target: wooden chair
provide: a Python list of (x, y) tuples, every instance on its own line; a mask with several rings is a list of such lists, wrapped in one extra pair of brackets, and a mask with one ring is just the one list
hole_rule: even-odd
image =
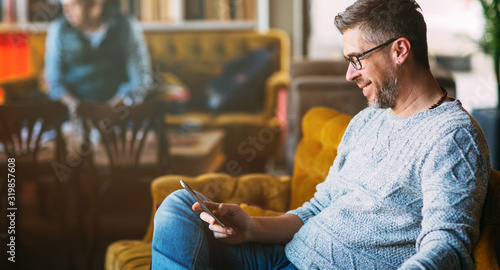
[[(53, 178), (53, 182), (58, 186), (65, 180), (54, 173), (52, 166), (57, 162), (64, 163), (66, 154), (65, 143), (62, 135), (61, 128), (62, 123), (67, 119), (67, 110), (65, 106), (58, 102), (44, 100), (42, 101), (37, 101), (6, 103), (0, 107), (0, 142), (4, 148), (5, 160), (2, 160), (3, 165), (7, 163), (7, 159), (14, 158), (16, 168), (15, 173), (17, 177), (16, 186), (22, 188), (24, 183), (31, 182), (35, 183), (43, 178), (48, 176)], [(41, 152), (42, 134), (47, 134), (55, 144), (50, 150)], [(52, 134), (46, 133), (50, 131), (56, 132)], [(5, 192), (5, 187), (2, 187), (2, 192)], [(7, 182), (3, 180), (2, 184), (5, 185)], [(22, 190), (17, 190), (18, 194)]]
[(37, 168), (37, 158), (39, 153), (41, 140), (44, 133), (51, 130), (55, 130), (55, 156), (53, 160), (64, 161), (65, 155), (65, 143), (62, 135), (61, 128), (62, 123), (68, 118), (68, 113), (66, 108), (62, 103), (46, 100), (38, 101), (7, 103), (0, 107), (0, 142), (4, 145), (6, 155), (15, 158), (19, 166), (28, 166), (35, 169), (22, 173), (31, 173), (32, 177), (36, 175), (35, 170), (43, 168)]
[[(22, 223), (27, 205), (22, 205), (26, 197), (27, 185), (32, 184), (37, 190), (36, 202), (37, 215), (42, 211), (46, 218), (47, 210), (56, 215), (64, 237), (69, 237), (69, 232), (67, 214), (67, 199), (69, 179), (66, 175), (56, 173), (53, 166), (65, 163), (66, 153), (65, 141), (62, 135), (61, 125), (69, 117), (66, 107), (59, 102), (44, 100), (37, 101), (11, 102), (0, 106), (0, 142), (3, 147), (3, 153), (1, 153), (0, 166), (2, 173), (7, 176), (7, 167), (14, 168), (11, 179), (15, 179), (15, 188), (16, 200), (11, 202), (16, 203), (7, 207), (23, 209), (17, 216), (16, 223)], [(1, 191), (2, 202), (6, 201), (3, 196), (7, 196), (7, 182), (2, 176)], [(45, 202), (51, 202), (50, 207), (46, 207)], [(70, 245), (69, 238), (63, 243)], [(2, 212), (7, 208), (1, 205)], [(6, 217), (2, 213), (2, 220)], [(22, 237), (22, 233), (18, 234)]]
[[(103, 209), (111, 204), (116, 204), (116, 200), (105, 200), (111, 191), (120, 190), (127, 186), (135, 189), (144, 187), (146, 191), (154, 178), (168, 172), (170, 166), (169, 145), (166, 130), (165, 117), (167, 110), (166, 102), (152, 100), (136, 106), (126, 106), (112, 107), (106, 104), (82, 102), (78, 107), (77, 112), (81, 118), (84, 131), (84, 140), (82, 152), (89, 152), (85, 162), (89, 168), (86, 180), (89, 192), (89, 210), (91, 225), (88, 234), (89, 247), (91, 253), (98, 239), (103, 216)], [(126, 208), (125, 203), (149, 203), (150, 197), (136, 197), (120, 203), (120, 207)], [(101, 139), (98, 145), (93, 141), (96, 133)], [(94, 254), (89, 254), (90, 263), (92, 263)]]
[[(78, 113), (82, 120), (84, 131), (84, 147), (92, 145), (91, 136), (92, 127), (98, 132), (101, 144), (104, 149), (107, 160), (105, 169), (95, 158), (90, 159), (92, 167), (102, 173), (113, 177), (104, 179), (108, 181), (134, 181), (135, 177), (146, 174), (159, 175), (164, 174), (170, 166), (169, 147), (166, 131), (165, 117), (167, 110), (167, 103), (160, 101), (150, 101), (137, 106), (112, 107), (106, 104), (82, 102), (79, 106)], [(153, 162), (140, 162), (147, 143), (157, 143), (155, 156)], [(94, 148), (90, 157), (96, 153)], [(151, 135), (155, 135), (152, 142)]]

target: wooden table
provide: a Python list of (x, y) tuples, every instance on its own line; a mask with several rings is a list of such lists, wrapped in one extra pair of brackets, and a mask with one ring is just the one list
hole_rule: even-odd
[[(178, 133), (169, 134), (171, 161), (172, 161), (171, 174), (179, 174), (191, 176), (195, 176), (205, 173), (218, 171), (224, 163), (226, 159), (223, 149), (223, 141), (225, 134), (224, 130), (215, 129), (184, 134), (176, 134)], [(146, 141), (140, 160), (140, 164), (150, 164), (156, 160), (157, 150), (157, 139), (153, 138)], [(94, 163), (98, 166), (108, 166), (109, 162), (104, 149), (100, 144), (94, 145)], [(46, 162), (53, 159), (53, 142), (49, 142), (43, 145), (38, 156), (38, 162)], [(0, 160), (7, 159), (6, 154), (0, 146)], [(67, 136), (68, 149), (70, 153), (76, 151), (72, 149)], [(79, 154), (73, 154), (79, 159), (83, 156)], [(71, 167), (69, 163), (63, 165)], [(79, 142), (75, 145), (79, 148)]]
[(224, 131), (220, 130), (209, 130), (187, 134), (171, 134), (170, 137), (171, 147), (170, 151), (173, 164), (172, 165), (172, 173), (194, 176), (205, 173), (218, 171), (226, 159), (223, 149), (223, 139), (225, 135)]
[[(169, 133), (170, 149), (170, 156), (172, 163), (170, 173), (194, 176), (205, 173), (218, 171), (226, 159), (223, 149), (223, 139), (226, 133), (222, 130), (216, 129), (183, 134), (177, 133)], [(142, 153), (138, 163), (146, 165), (155, 162), (157, 153), (157, 141), (155, 137), (147, 139)], [(108, 159), (103, 147), (98, 144), (94, 150), (94, 163), (99, 166), (108, 166)]]

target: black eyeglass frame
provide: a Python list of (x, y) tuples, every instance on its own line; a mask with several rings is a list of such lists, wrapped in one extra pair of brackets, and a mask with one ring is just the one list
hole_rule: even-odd
[[(354, 69), (359, 70), (363, 67), (362, 66), (360, 59), (361, 58), (365, 57), (368, 54), (387, 45), (388, 45), (397, 40), (399, 38), (395, 38), (388, 40), (388, 41), (377, 46), (362, 53), (354, 55), (348, 56), (350, 57), (345, 57), (346, 62), (351, 64), (354, 68)], [(358, 67), (359, 64), (359, 69)]]

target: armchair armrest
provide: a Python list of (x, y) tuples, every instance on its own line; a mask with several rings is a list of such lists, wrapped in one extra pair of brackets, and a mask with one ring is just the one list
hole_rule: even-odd
[(286, 211), (288, 206), (290, 194), (290, 187), (289, 183), (290, 177), (286, 176), (277, 177), (265, 174), (251, 174), (238, 177), (234, 177), (225, 173), (209, 173), (194, 177), (189, 177), (181, 175), (167, 175), (155, 178), (151, 184), (151, 191), (153, 203), (152, 213), (149, 226), (143, 240), (147, 242), (152, 241), (154, 221), (154, 217), (158, 204), (162, 202), (170, 193), (182, 188), (179, 182), (181, 178), (193, 189), (202, 193), (211, 200), (219, 202), (236, 203), (247, 202), (259, 205), (263, 207), (270, 208), (280, 211)]
[(272, 74), (266, 81), (266, 103), (264, 109), (264, 113), (268, 118), (272, 118), (275, 113), (277, 94), (280, 89), (288, 89), (290, 84), (291, 79), (289, 73), (285, 71), (277, 71)]
[(238, 204), (243, 203), (250, 203), (255, 204), (261, 207), (267, 208), (279, 211), (286, 211), (288, 207), (290, 195), (290, 176), (273, 176), (266, 174), (254, 174), (249, 174), (239, 177), (237, 181), (237, 187), (234, 191), (234, 193), (231, 198), (222, 202), (234, 203)]
[(154, 216), (159, 205), (168, 195), (177, 190), (183, 188), (180, 184), (180, 179), (184, 180), (191, 188), (202, 193), (213, 201), (223, 201), (228, 199), (230, 194), (232, 194), (236, 186), (236, 179), (227, 174), (217, 173), (210, 173), (208, 174), (204, 174), (197, 177), (189, 177), (182, 175), (167, 175), (158, 177), (153, 180), (151, 184), (152, 204), (152, 213), (147, 231), (143, 239), (145, 241), (152, 241), (154, 221)]

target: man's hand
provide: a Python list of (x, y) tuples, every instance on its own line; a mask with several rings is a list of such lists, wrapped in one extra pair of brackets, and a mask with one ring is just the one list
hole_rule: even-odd
[(76, 98), (71, 95), (66, 93), (60, 99), (63, 104), (67, 106), (70, 112), (72, 113), (76, 112), (76, 110), (78, 106), (80, 101)]
[(117, 96), (113, 97), (110, 101), (109, 99), (108, 104), (112, 107), (120, 107), (125, 106), (123, 98), (119, 97), (115, 97)]
[[(214, 215), (227, 226), (223, 229), (214, 219), (211, 215), (205, 212), (201, 213), (200, 218), (209, 224), (209, 228), (214, 234), (215, 238), (229, 244), (238, 244), (246, 242), (255, 242), (267, 244), (286, 244), (291, 240), (296, 232), (300, 229), (303, 224), (301, 219), (297, 216), (293, 214), (284, 214), (279, 216), (259, 217), (250, 217), (239, 205), (231, 204), (208, 202), (204, 202)], [(195, 203), (192, 207), (193, 210), (197, 211), (204, 210), (199, 203)]]
[[(225, 228), (221, 227), (212, 216), (205, 212), (201, 212), (200, 218), (209, 224), (209, 228), (214, 234), (215, 238), (229, 244), (237, 244), (245, 242), (249, 240), (252, 225), (252, 221), (249, 215), (239, 206), (234, 204), (230, 204), (209, 202), (203, 202), (226, 226)], [(204, 210), (199, 203), (195, 203), (192, 207), (193, 210), (197, 211)]]
[(117, 96), (115, 96), (109, 100), (108, 103), (109, 105), (113, 107), (131, 106), (134, 104), (138, 104), (142, 102), (135, 101), (135, 103), (133, 99), (127, 96), (128, 97)]

